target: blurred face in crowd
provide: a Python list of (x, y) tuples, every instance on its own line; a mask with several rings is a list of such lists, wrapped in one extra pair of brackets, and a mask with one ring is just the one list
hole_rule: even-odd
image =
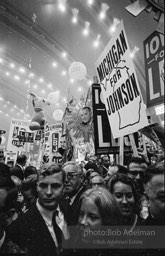
[(109, 169), (105, 178), (105, 181), (108, 181), (112, 175), (116, 174), (118, 171), (118, 167), (116, 166), (109, 166)]
[(81, 118), (83, 123), (89, 123), (91, 119), (91, 111), (87, 108), (85, 108), (81, 110)]
[(132, 162), (131, 164), (130, 162), (129, 169), (129, 175), (130, 177), (135, 179), (136, 180), (141, 180), (141, 179), (143, 180), (144, 175), (145, 171), (147, 168), (147, 164), (145, 163), (140, 163), (142, 164)]
[(135, 205), (135, 201), (134, 196), (132, 191), (132, 187), (130, 185), (122, 183), (122, 182), (119, 181), (115, 183), (113, 189), (113, 194), (119, 207), (121, 213), (123, 217), (127, 217), (131, 216), (134, 212)]
[(58, 172), (60, 173), (55, 173), (51, 175), (47, 176), (40, 175), (37, 187), (38, 196), (40, 205), (46, 209), (49, 210), (54, 210), (56, 209), (63, 192), (63, 185), (62, 176), (62, 172)]
[(77, 166), (72, 164), (70, 164), (63, 167), (64, 170), (66, 175), (64, 187), (64, 193), (68, 195), (69, 196), (73, 196), (77, 193), (81, 186), (83, 181), (83, 179), (81, 170), (79, 170)]
[(102, 225), (102, 221), (101, 216), (99, 212), (99, 210), (95, 203), (94, 203), (92, 198), (84, 198), (81, 205), (79, 218), (78, 222), (80, 227), (80, 230), (82, 241), (87, 243), (91, 241), (89, 240), (92, 239), (92, 235), (90, 238), (89, 231), (89, 230), (93, 230), (97, 229)]
[(149, 210), (152, 216), (157, 219), (164, 222), (165, 224), (165, 193), (164, 176), (163, 174), (160, 174), (156, 175), (147, 183), (145, 187), (145, 191), (149, 199)]
[(104, 156), (102, 159), (102, 164), (106, 167), (108, 168), (110, 164), (110, 162), (108, 156)]
[(60, 144), (61, 148), (65, 149), (66, 147), (66, 137), (61, 137), (60, 140)]
[(104, 186), (104, 181), (102, 177), (98, 175), (94, 177), (91, 179), (91, 184), (92, 188), (102, 186)]

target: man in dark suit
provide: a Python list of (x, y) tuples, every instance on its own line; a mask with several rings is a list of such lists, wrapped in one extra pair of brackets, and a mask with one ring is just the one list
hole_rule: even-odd
[(62, 236), (65, 240), (69, 239), (69, 231), (67, 225), (67, 216), (66, 207), (62, 203), (63, 186), (65, 178), (65, 174), (61, 167), (57, 164), (52, 164), (45, 170), (41, 171), (38, 177), (38, 182), (37, 186), (38, 198), (36, 204), (13, 223), (8, 227), (7, 233), (11, 240), (16, 243), (22, 248), (27, 248), (30, 255), (34, 255), (47, 256), (45, 255), (53, 256), (58, 255), (61, 248)]
[(21, 154), (21, 156), (20, 154), (17, 158), (16, 165), (12, 168), (11, 169), (11, 175), (13, 175), (17, 177), (21, 180), (25, 179), (24, 178), (24, 167), (26, 164), (27, 159), (26, 155)]
[(83, 185), (85, 177), (84, 176), (82, 168), (80, 165), (72, 161), (67, 161), (63, 166), (63, 168), (65, 172), (66, 177), (65, 180), (64, 189), (64, 193), (69, 202), (70, 207), (69, 208), (70, 215), (69, 224), (72, 225), (76, 225), (78, 220), (78, 206), (79, 200), (81, 196), (86, 189), (86, 186)]
[(165, 165), (164, 160), (162, 161), (157, 163), (147, 168), (146, 171), (144, 180), (145, 184), (145, 194), (147, 195), (149, 202), (149, 215), (145, 221), (144, 220), (144, 225), (165, 225), (165, 185), (164, 175)]

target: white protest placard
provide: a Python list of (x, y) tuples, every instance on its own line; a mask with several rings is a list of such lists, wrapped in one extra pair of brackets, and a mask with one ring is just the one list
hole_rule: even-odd
[(101, 88), (108, 117), (112, 132), (114, 138), (118, 138), (135, 132), (144, 127), (148, 125), (147, 117), (143, 101), (131, 56), (129, 47), (123, 23), (123, 20), (118, 26), (116, 31), (112, 39), (111, 39), (101, 55), (98, 59), (96, 63), (96, 69)]
[(25, 142), (19, 140), (20, 131), (21, 132), (28, 132), (32, 133), (32, 132), (29, 128), (30, 121), (17, 119), (12, 119), (11, 121), (9, 134), (7, 148), (8, 151), (16, 152), (20, 151), (24, 152), (28, 152), (29, 151), (29, 147), (27, 147)]

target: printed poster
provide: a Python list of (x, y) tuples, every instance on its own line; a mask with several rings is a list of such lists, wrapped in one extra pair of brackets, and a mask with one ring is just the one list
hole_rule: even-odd
[(11, 121), (9, 134), (7, 146), (7, 150), (9, 151), (16, 152), (20, 151), (25, 152), (29, 152), (29, 146), (27, 147), (28, 142), (26, 144), (24, 140), (20, 140), (20, 136), (24, 133), (28, 134), (26, 133), (32, 134), (32, 132), (29, 128), (30, 121), (17, 119), (12, 119)]
[(132, 59), (130, 53), (130, 51), (123, 23), (123, 20), (118, 26), (116, 32), (113, 37), (108, 44), (101, 55), (98, 59), (95, 66), (100, 84), (109, 122), (111, 127), (112, 134), (114, 139), (136, 132), (140, 129), (148, 125), (148, 121), (140, 89), (136, 75)]

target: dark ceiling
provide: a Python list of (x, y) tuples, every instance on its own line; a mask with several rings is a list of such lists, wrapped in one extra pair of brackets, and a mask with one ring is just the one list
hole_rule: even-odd
[[(94, 64), (112, 36), (109, 31), (115, 17), (119, 20), (123, 19), (127, 35), (131, 50), (136, 46), (140, 49), (136, 54), (134, 60), (136, 70), (144, 100), (146, 103), (145, 92), (145, 70), (144, 65), (143, 42), (156, 28), (157, 23), (153, 18), (153, 12), (149, 13), (143, 11), (139, 16), (135, 18), (125, 10), (125, 7), (130, 4), (130, 0), (95, 0), (92, 6), (87, 5), (88, 0), (67, 0), (66, 12), (61, 12), (58, 8), (58, 0), (0, 0), (0, 129), (9, 130), (10, 122), (11, 118), (24, 118), (26, 110), (30, 116), (33, 111), (31, 104), (31, 100), (27, 98), (28, 80), (30, 72), (30, 90), (42, 97), (47, 98), (48, 94), (57, 90), (60, 90), (60, 98), (58, 103), (46, 108), (45, 114), (49, 124), (54, 123), (52, 114), (55, 109), (60, 109), (64, 110), (66, 105), (66, 98), (71, 95), (78, 99), (86, 93), (95, 74)], [(69, 66), (73, 61), (78, 61), (84, 63), (87, 69), (87, 76), (85, 80), (73, 83), (70, 79), (68, 73)], [(100, 21), (98, 17), (103, 2), (108, 4), (109, 8), (106, 17), (104, 21)], [(71, 22), (73, 7), (79, 10), (77, 25)], [(82, 33), (86, 21), (90, 22), (90, 34), (86, 38)], [(100, 33), (100, 45), (97, 49), (93, 47), (93, 42)], [(62, 57), (63, 52), (67, 52), (67, 58)]]

